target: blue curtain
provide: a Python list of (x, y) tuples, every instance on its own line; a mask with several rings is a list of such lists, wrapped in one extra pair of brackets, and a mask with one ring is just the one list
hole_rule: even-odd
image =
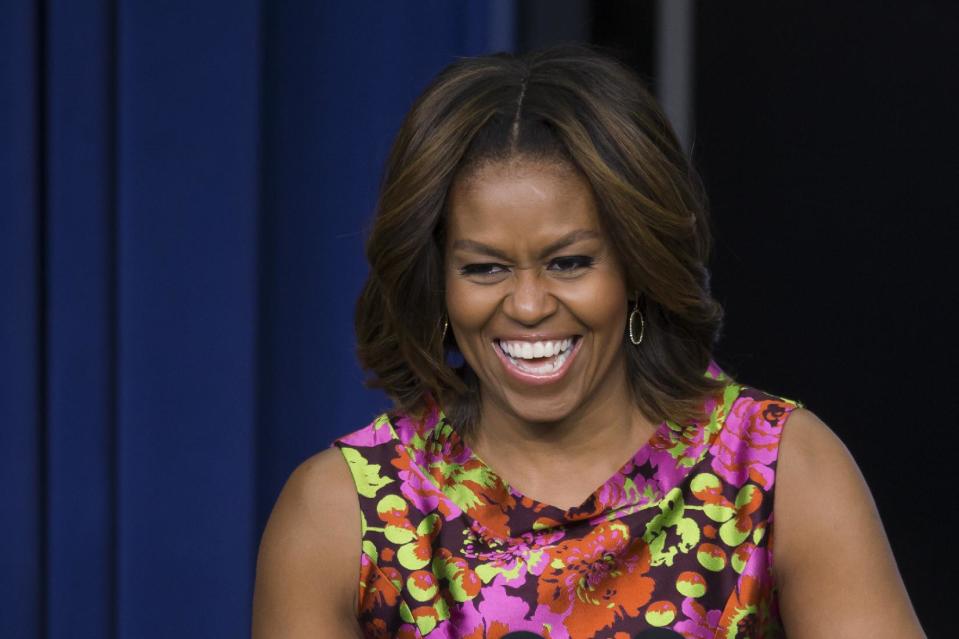
[(362, 387), (363, 374), (355, 364), (351, 309), (366, 271), (362, 248), (386, 151), (403, 113), (431, 76), (456, 57), (510, 47), (512, 7), (508, 1), (415, 2), (215, 1), (113, 2), (106, 0), (4, 1), (0, 34), (0, 637), (229, 637), (247, 635), (255, 553), (262, 527), (284, 479), (296, 464), (341, 434), (364, 425), (388, 401)]

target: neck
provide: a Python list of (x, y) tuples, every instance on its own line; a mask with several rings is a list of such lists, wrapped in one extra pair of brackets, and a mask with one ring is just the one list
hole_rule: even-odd
[(478, 426), (470, 444), (480, 457), (492, 464), (499, 462), (513, 466), (512, 460), (519, 460), (535, 474), (537, 468), (545, 468), (561, 460), (569, 468), (597, 466), (615, 471), (633, 453), (652, 436), (656, 426), (645, 417), (636, 405), (623, 366), (622, 370), (611, 371), (610, 378), (585, 402), (561, 420), (553, 422), (531, 422), (524, 420), (506, 406), (485, 398), (481, 405), (481, 415)]

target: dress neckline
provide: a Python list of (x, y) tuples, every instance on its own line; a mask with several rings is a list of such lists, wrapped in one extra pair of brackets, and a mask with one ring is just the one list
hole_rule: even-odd
[[(620, 517), (657, 500), (665, 493), (664, 479), (669, 484), (685, 453), (698, 454), (696, 442), (702, 443), (706, 422), (696, 422), (683, 426), (668, 420), (661, 422), (648, 440), (578, 506), (564, 508), (529, 497), (514, 488), (472, 450), (451, 424), (439, 407), (434, 404), (424, 419), (415, 424), (402, 420), (394, 425), (400, 440), (409, 446), (413, 461), (423, 469), (425, 477), (459, 510), (475, 522), (473, 527), (483, 535), (503, 539), (515, 538), (580, 521)], [(665, 476), (661, 476), (656, 465), (670, 467)]]
[(661, 422), (650, 437), (608, 478), (593, 490), (579, 506), (565, 508), (537, 500), (518, 491), (477, 455), (456, 430), (435, 401), (428, 401), (426, 413), (418, 419), (406, 416), (390, 420), (394, 433), (410, 452), (410, 462), (422, 468), (424, 479), (443, 495), (448, 507), (461, 511), (481, 529), (497, 537), (516, 537), (525, 533), (584, 520), (619, 517), (660, 499), (686, 475), (696, 459), (702, 456), (721, 427), (731, 403), (742, 389), (712, 364), (706, 374), (727, 384), (719, 396), (706, 399), (701, 419), (684, 424), (669, 420)]
[[(643, 460), (648, 458), (650, 450), (670, 439), (670, 435), (675, 432), (668, 421), (661, 421), (654, 429), (652, 434), (605, 480), (592, 490), (580, 504), (567, 508), (548, 503), (526, 495), (517, 489), (504, 477), (486, 462), (461, 438), (464, 453), (480, 464), (500, 486), (521, 504), (538, 512), (548, 511), (562, 513), (564, 520), (578, 520), (595, 514), (595, 503), (602, 501), (602, 494), (615, 491), (621, 480), (630, 477)], [(450, 425), (454, 433), (456, 428)], [(457, 432), (455, 437), (460, 437)], [(445, 415), (441, 418), (446, 420)]]

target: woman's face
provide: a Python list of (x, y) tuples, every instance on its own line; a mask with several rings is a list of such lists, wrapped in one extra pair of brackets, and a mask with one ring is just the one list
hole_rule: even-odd
[(527, 423), (559, 422), (589, 412), (591, 404), (610, 401), (610, 389), (627, 389), (624, 338), (628, 301), (622, 268), (601, 228), (594, 197), (586, 179), (571, 167), (558, 163), (516, 160), (488, 165), (452, 186), (449, 203), (446, 254), (446, 300), (450, 325), (463, 356), (480, 380), (484, 415), (489, 407)]

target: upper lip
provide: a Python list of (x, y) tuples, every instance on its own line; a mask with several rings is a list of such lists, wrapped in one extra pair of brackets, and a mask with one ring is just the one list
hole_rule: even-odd
[(544, 335), (545, 334), (524, 335), (498, 336), (494, 338), (497, 341), (523, 341), (527, 342), (548, 341), (558, 341), (566, 339), (579, 337), (580, 335), (576, 333), (554, 333), (556, 334)]

